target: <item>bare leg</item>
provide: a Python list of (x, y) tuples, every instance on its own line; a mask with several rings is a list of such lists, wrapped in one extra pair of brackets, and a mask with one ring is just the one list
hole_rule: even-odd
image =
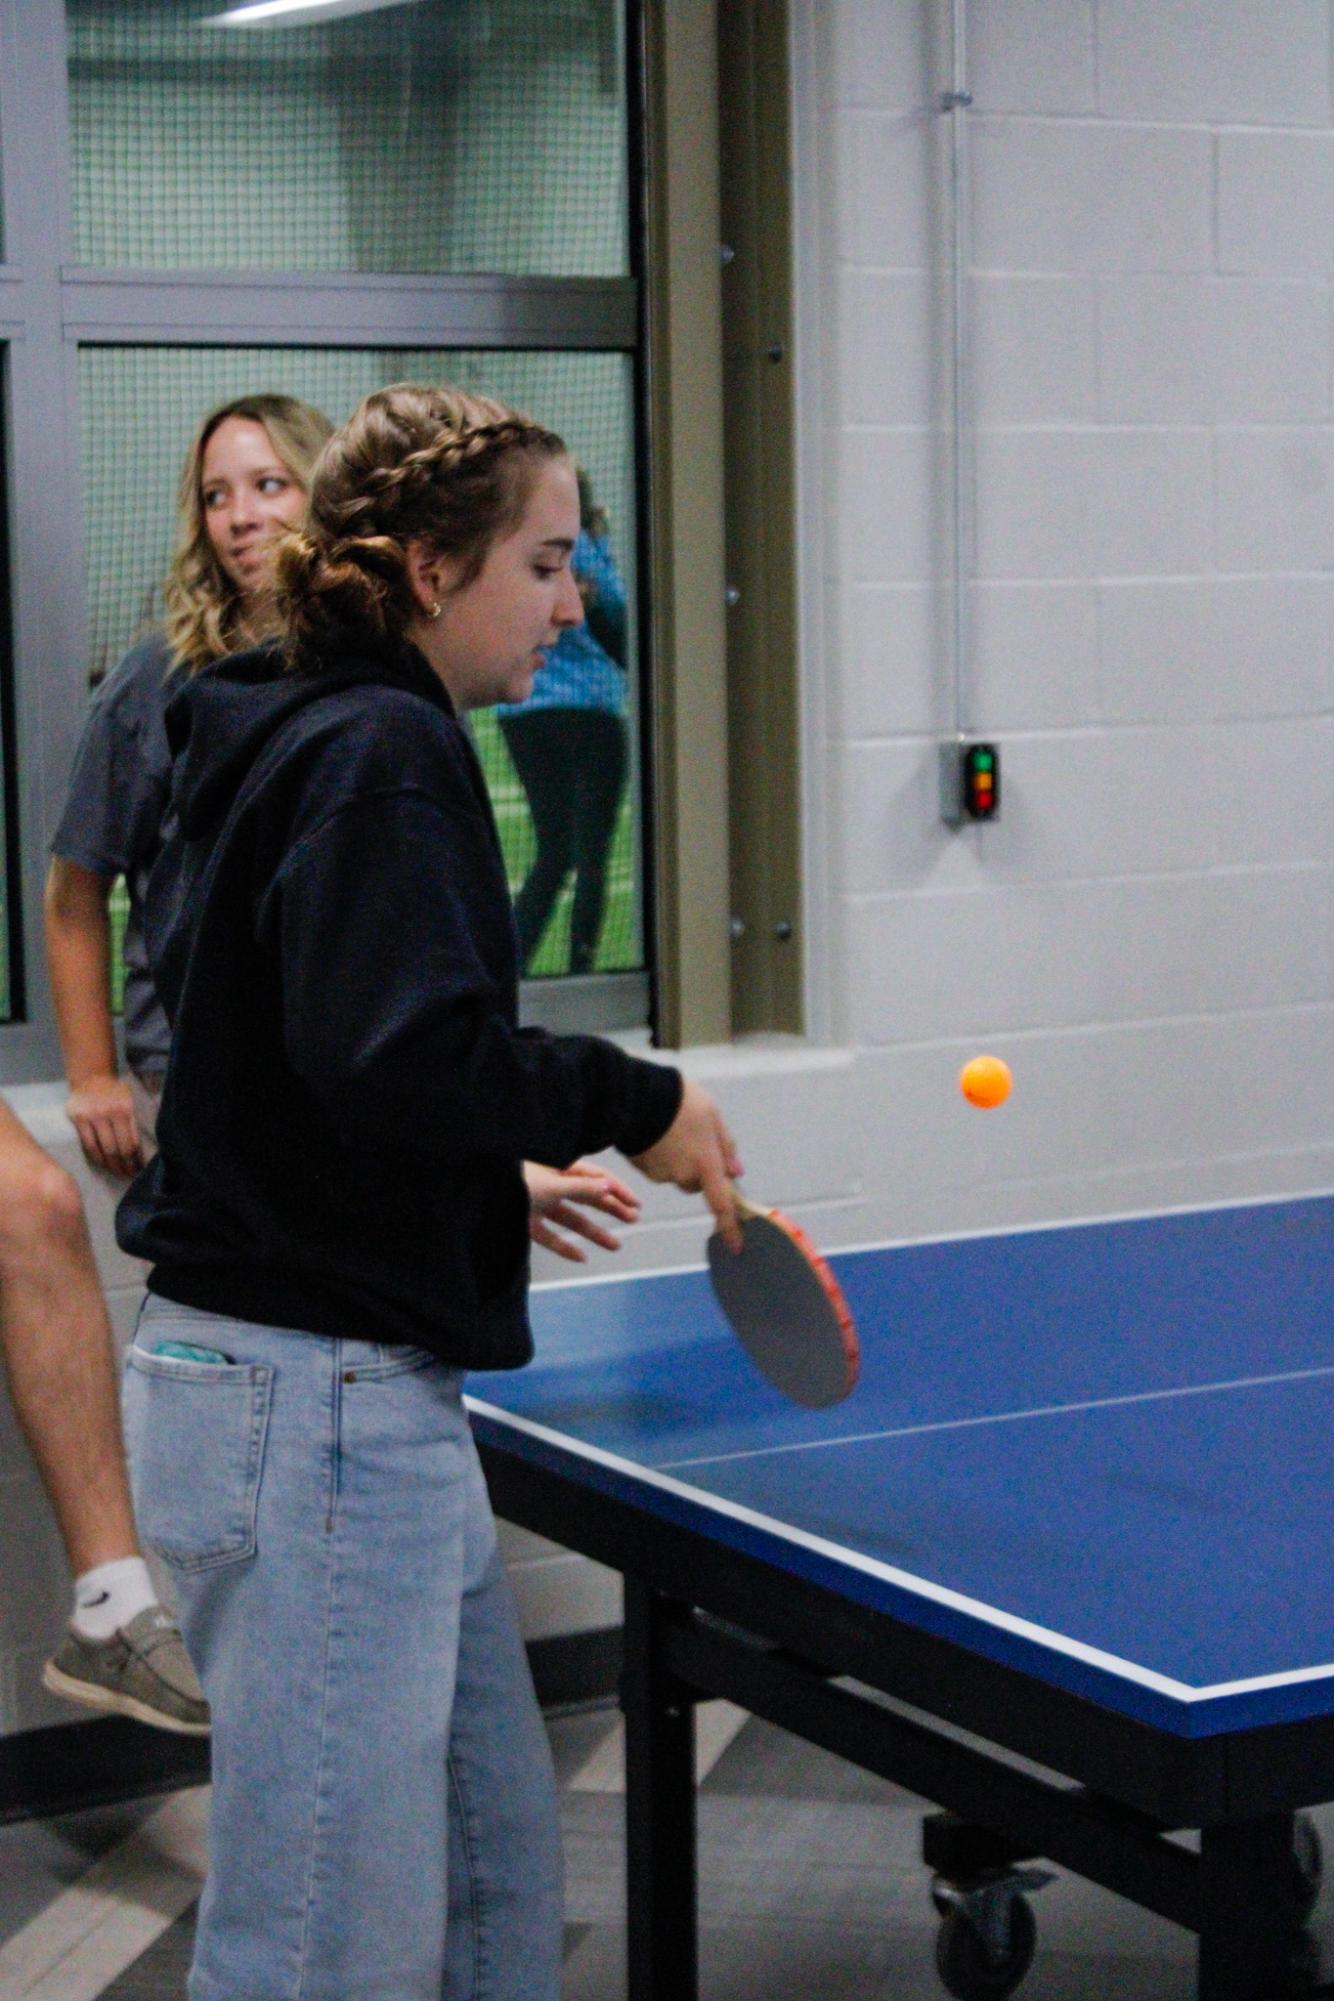
[(209, 1712), (176, 1627), (157, 1603), (136, 1537), (122, 1437), (111, 1331), (77, 1187), (0, 1102), (0, 1346), (14, 1406), (60, 1528), (73, 1575), (84, 1592), (101, 1585), (96, 1597), (81, 1599), (62, 1643), (42, 1671), (43, 1684), (55, 1694), (102, 1712), (127, 1715), (157, 1727), (202, 1737), (209, 1729)]
[(76, 1183), (35, 1142), (9, 1110), (0, 1103), (0, 1341), (14, 1407), (55, 1514), (74, 1575), (138, 1552), (124, 1458), (111, 1333)]

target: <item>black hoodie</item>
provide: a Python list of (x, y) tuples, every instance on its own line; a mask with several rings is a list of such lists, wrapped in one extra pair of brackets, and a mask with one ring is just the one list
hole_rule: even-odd
[(389, 656), (340, 660), (329, 673), (279, 675), (272, 649), (232, 657), (188, 682), (167, 712), (174, 762), (170, 826), (147, 893), (145, 934), (174, 1037), (157, 1131), (161, 1151), (128, 1190), (117, 1217), (120, 1244), (153, 1264), (149, 1289), (170, 1299), (240, 1318), (330, 1335), (421, 1346), (460, 1366), (506, 1368), (529, 1359), (527, 1202), (521, 1160), (560, 1166), (609, 1144), (637, 1154), (664, 1134), (681, 1102), (680, 1075), (593, 1037), (555, 1036), (516, 1027), (517, 951), (502, 856), (481, 770), (442, 685), (415, 648)]

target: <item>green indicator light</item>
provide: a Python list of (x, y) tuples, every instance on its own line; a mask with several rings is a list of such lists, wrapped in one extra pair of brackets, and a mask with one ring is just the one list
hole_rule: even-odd
[(991, 752), (975, 752), (974, 757), (975, 768), (979, 771), (991, 771), (993, 764), (993, 758)]

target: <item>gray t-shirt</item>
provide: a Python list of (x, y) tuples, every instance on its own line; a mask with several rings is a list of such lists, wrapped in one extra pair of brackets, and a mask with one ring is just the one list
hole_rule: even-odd
[(171, 1033), (150, 976), (143, 932), (143, 903), (149, 872), (158, 853), (170, 790), (171, 760), (164, 721), (166, 704), (182, 682), (170, 670), (172, 657), (164, 638), (156, 633), (138, 643), (96, 689), (75, 756), (67, 805), (50, 847), (53, 854), (105, 877), (125, 876), (130, 906), (124, 940), (124, 1040), (127, 1065), (138, 1074), (159, 1075), (166, 1069)]

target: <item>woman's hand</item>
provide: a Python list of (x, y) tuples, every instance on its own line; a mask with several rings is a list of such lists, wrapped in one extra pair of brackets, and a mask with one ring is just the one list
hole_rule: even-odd
[(89, 1164), (126, 1180), (143, 1168), (144, 1160), (130, 1086), (125, 1079), (113, 1074), (92, 1075), (71, 1091), (66, 1108)]
[(584, 1210), (602, 1211), (622, 1223), (634, 1223), (640, 1215), (641, 1203), (630, 1188), (614, 1175), (582, 1159), (562, 1172), (533, 1162), (524, 1162), (523, 1171), (530, 1198), (530, 1235), (534, 1242), (572, 1262), (587, 1262), (587, 1251), (560, 1231), (569, 1230), (604, 1249), (612, 1251), (619, 1249), (619, 1238)]
[(633, 1164), (652, 1181), (672, 1183), (686, 1193), (702, 1193), (726, 1242), (735, 1250), (741, 1249), (742, 1238), (733, 1182), (743, 1171), (735, 1143), (714, 1100), (698, 1085), (687, 1079), (676, 1119), (661, 1139), (633, 1160)]

